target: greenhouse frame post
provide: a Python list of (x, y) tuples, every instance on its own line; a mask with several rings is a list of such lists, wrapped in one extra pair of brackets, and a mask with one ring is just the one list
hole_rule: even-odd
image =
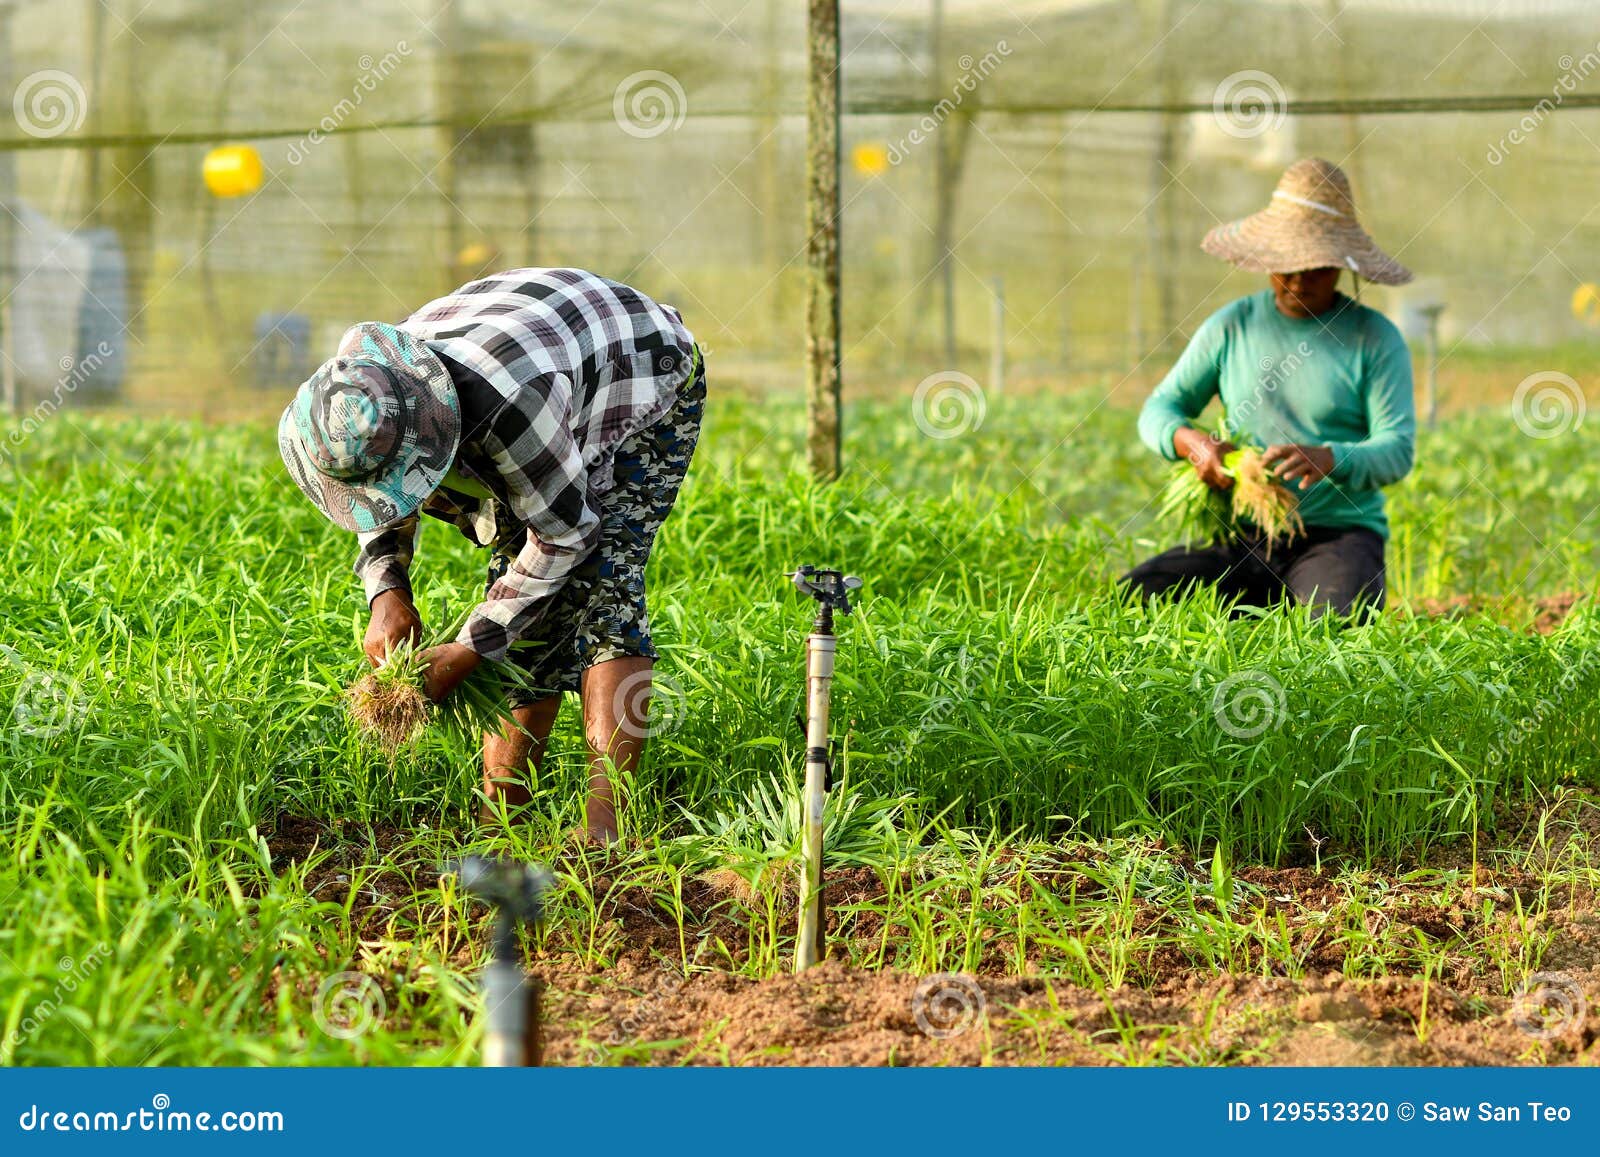
[(1425, 340), (1425, 350), (1426, 368), (1424, 380), (1424, 413), (1426, 429), (1436, 428), (1438, 416), (1438, 377), (1440, 316), (1446, 307), (1443, 303), (1436, 302), (1424, 307), (1421, 311), (1426, 323)]
[[(8, 419), (21, 413), (21, 393), (14, 360), (12, 295), (16, 288), (14, 211), (16, 162), (14, 152), (0, 152), (0, 402)], [(0, 0), (0, 91), (12, 93), (11, 22), (13, 10), (12, 0)]]
[(806, 278), (807, 451), (811, 473), (822, 482), (836, 480), (841, 472), (841, 389), (839, 199), (840, 186), (839, 79), (840, 47), (839, 0), (809, 0), (808, 16)]
[(992, 281), (990, 370), (989, 393), (996, 397), (1003, 392), (1006, 372), (1006, 313), (1004, 277), (996, 275)]

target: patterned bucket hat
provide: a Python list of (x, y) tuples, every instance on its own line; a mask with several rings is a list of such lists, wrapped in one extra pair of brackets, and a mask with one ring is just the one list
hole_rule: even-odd
[(1284, 172), (1268, 207), (1248, 217), (1212, 228), (1201, 243), (1204, 251), (1246, 270), (1283, 274), (1328, 267), (1347, 269), (1370, 281), (1385, 285), (1402, 285), (1412, 281), (1413, 273), (1380, 249), (1359, 222), (1348, 178), (1338, 166), (1318, 157), (1297, 161)]
[(461, 424), (458, 394), (444, 364), (420, 339), (394, 326), (364, 322), (346, 332), (335, 355), (302, 384), (280, 420), (278, 436), (281, 455), (294, 482), (331, 521), (345, 530), (372, 531), (414, 514), (448, 472), (458, 448)]

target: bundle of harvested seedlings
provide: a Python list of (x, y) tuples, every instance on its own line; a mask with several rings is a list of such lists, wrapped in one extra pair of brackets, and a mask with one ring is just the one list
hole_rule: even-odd
[(423, 650), (406, 641), (393, 648), (382, 665), (364, 675), (344, 691), (350, 714), (362, 731), (374, 737), (391, 758), (429, 723), (436, 720), (463, 734), (475, 736), (484, 731), (500, 731), (505, 720), (511, 719), (508, 692), (512, 686), (531, 690), (527, 675), (508, 664), (484, 663), (479, 665), (442, 705), (433, 704), (425, 692), (424, 674), (427, 666)]
[(1290, 543), (1304, 533), (1305, 527), (1298, 510), (1298, 497), (1278, 481), (1276, 475), (1265, 463), (1259, 449), (1247, 447), (1228, 453), (1223, 463), (1235, 484), (1230, 488), (1232, 512), (1236, 522), (1248, 523), (1262, 532), (1266, 539), (1269, 553), (1273, 543)]
[(421, 651), (409, 642), (403, 642), (389, 652), (384, 663), (358, 680), (346, 690), (345, 697), (352, 717), (361, 728), (375, 737), (391, 757), (427, 723), (432, 713), (433, 705), (425, 693), (423, 678), (426, 665)]
[(1223, 459), (1223, 470), (1234, 482), (1227, 490), (1218, 490), (1204, 481), (1186, 459), (1175, 464), (1161, 500), (1158, 517), (1182, 544), (1193, 546), (1204, 545), (1239, 534), (1246, 527), (1260, 531), (1266, 538), (1268, 551), (1276, 543), (1288, 544), (1304, 533), (1296, 495), (1280, 483), (1263, 460), (1260, 449), (1246, 446), (1229, 452)]
[(1200, 477), (1186, 459), (1176, 464), (1162, 497), (1158, 515), (1159, 520), (1170, 527), (1180, 543), (1190, 546), (1205, 546), (1230, 535), (1233, 530), (1232, 507), (1228, 493), (1210, 486)]

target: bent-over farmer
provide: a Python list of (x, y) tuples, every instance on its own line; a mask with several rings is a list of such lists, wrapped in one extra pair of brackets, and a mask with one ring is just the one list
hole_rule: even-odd
[(399, 324), (362, 323), (346, 332), (335, 355), (302, 385), (279, 423), (280, 452), (296, 483), (334, 524), (358, 534), (356, 567), (372, 612), (363, 647), (375, 665), (401, 640), (420, 641), (422, 630), (409, 579), (420, 512), (443, 520), (492, 553), (485, 595), (455, 639), (425, 652), (427, 694), (441, 701), (483, 660), (512, 662), (539, 692), (514, 697), (512, 725), (484, 740), (485, 813), (524, 806), (565, 691), (580, 691), (591, 761), (586, 836), (612, 842), (621, 805), (610, 772), (631, 773), (641, 754), (654, 651), (646, 611), (644, 572), (657, 531), (672, 508), (698, 439), (706, 391), (701, 352), (676, 311), (625, 285), (576, 269), (526, 269), (488, 276), (424, 306)]
[(1385, 544), (1389, 532), (1382, 488), (1401, 480), (1412, 467), (1415, 429), (1410, 353), (1398, 329), (1382, 315), (1337, 291), (1341, 272), (1384, 285), (1404, 285), (1413, 275), (1378, 248), (1359, 223), (1345, 173), (1327, 160), (1300, 159), (1285, 172), (1266, 210), (1212, 229), (1203, 240), (1204, 250), (1241, 268), (1270, 274), (1270, 288), (1228, 304), (1207, 319), (1142, 410), (1138, 429), (1144, 443), (1169, 460), (1187, 457), (1206, 484), (1223, 489), (1233, 484), (1222, 463), (1233, 447), (1193, 425), (1212, 398), (1221, 396), (1229, 436), (1262, 446), (1264, 461), (1297, 495), (1306, 534), (1290, 543), (1268, 543), (1252, 530), (1199, 548), (1178, 547), (1139, 564), (1123, 580), (1142, 594), (1180, 593), (1199, 584), (1213, 584), (1225, 597), (1258, 606), (1291, 600), (1347, 615), (1381, 609), (1385, 599)]

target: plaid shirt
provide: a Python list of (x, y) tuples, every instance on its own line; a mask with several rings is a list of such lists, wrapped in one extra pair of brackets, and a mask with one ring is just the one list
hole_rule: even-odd
[[(611, 463), (619, 443), (666, 414), (694, 367), (694, 340), (674, 308), (657, 304), (634, 289), (577, 269), (517, 269), (479, 280), (423, 307), (399, 325), (425, 341), (449, 370), (461, 400), (462, 434), (453, 473), (423, 505), (422, 512), (453, 524), (480, 546), (502, 545), (526, 537), (514, 561), (471, 615), (456, 640), (495, 661), (539, 621), (548, 599), (599, 542), (598, 498), (613, 487)], [(356, 568), (370, 601), (389, 588), (410, 590), (409, 575), (419, 518), (361, 535)]]

